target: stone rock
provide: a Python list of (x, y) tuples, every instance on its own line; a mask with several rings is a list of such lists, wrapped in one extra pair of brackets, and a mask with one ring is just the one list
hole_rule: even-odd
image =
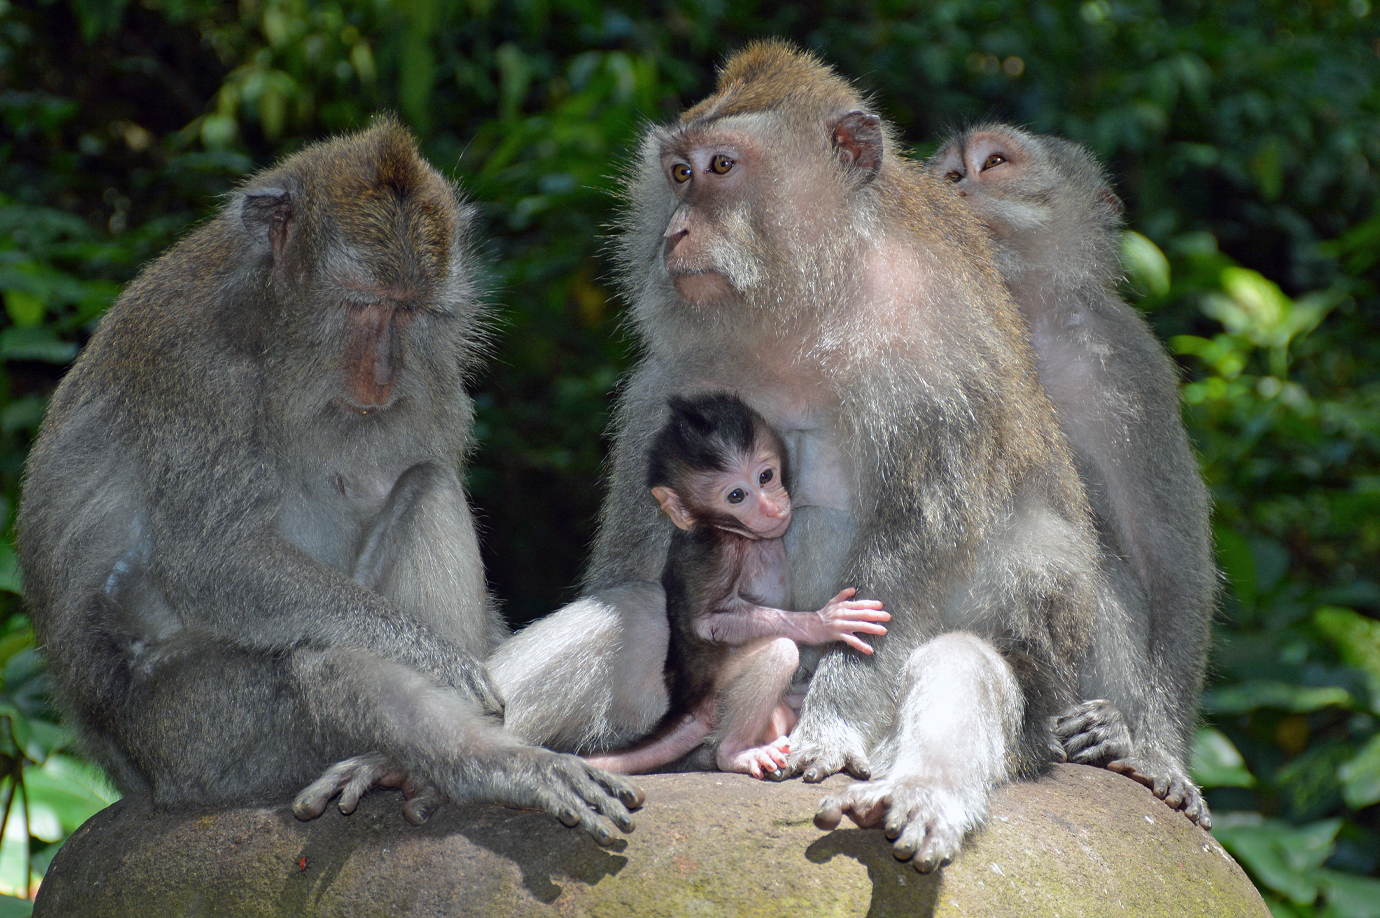
[[(490, 806), (445, 807), (421, 828), (404, 822), (397, 791), (373, 791), (350, 817), (331, 809), (320, 820), (299, 822), (285, 805), (193, 813), (157, 811), (138, 799), (121, 801), (91, 819), (69, 839), (54, 861), (36, 902), (35, 918), (318, 916), (605, 916), (609, 918), (691, 916), (1049, 916), (1192, 916), (1268, 918), (1269, 912), (1243, 872), (1214, 839), (1129, 779), (1099, 769), (1063, 764), (1041, 780), (1004, 787), (994, 797), (989, 824), (971, 837), (956, 862), (928, 876), (894, 859), (882, 831), (842, 828), (825, 834), (811, 824), (822, 786), (791, 782), (767, 785), (744, 776), (710, 773), (640, 777), (647, 799), (634, 833), (607, 850), (543, 813)], [(842, 788), (848, 779), (835, 776), (823, 788)]]

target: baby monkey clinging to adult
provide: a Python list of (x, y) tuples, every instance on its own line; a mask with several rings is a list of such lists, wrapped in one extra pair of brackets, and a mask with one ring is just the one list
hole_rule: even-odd
[(790, 498), (785, 485), (785, 446), (766, 420), (733, 394), (712, 393), (689, 398), (671, 397), (669, 420), (656, 436), (650, 449), (647, 482), (660, 506), (676, 526), (662, 576), (671, 631), (665, 673), (671, 700), (665, 729), (635, 748), (590, 760), (608, 770), (632, 773), (653, 769), (682, 757), (708, 738), (721, 770), (748, 773), (755, 777), (780, 772), (789, 750), (787, 735), (797, 716), (785, 697), (799, 661), (797, 643), (820, 644), (842, 641), (868, 655), (873, 648), (856, 634), (882, 635), (889, 616), (877, 600), (853, 600), (854, 588), (844, 589), (818, 612), (786, 611), (791, 595), (783, 537), (791, 520)]

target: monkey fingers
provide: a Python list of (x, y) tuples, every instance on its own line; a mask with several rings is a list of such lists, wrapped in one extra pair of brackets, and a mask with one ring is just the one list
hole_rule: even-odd
[(298, 794), (292, 805), (294, 815), (305, 821), (321, 816), (330, 800), (339, 797), (338, 808), (347, 815), (353, 812), (364, 793), (376, 786), (402, 786), (407, 780), (407, 772), (381, 753), (367, 753), (343, 760), (330, 767), (323, 775)]
[(871, 775), (871, 769), (866, 755), (855, 737), (829, 744), (812, 741), (798, 729), (791, 737), (792, 752), (783, 771), (784, 778), (800, 774), (807, 783), (818, 783), (839, 772), (845, 772), (856, 779), (867, 780)]
[(872, 782), (865, 782), (852, 785), (841, 793), (822, 798), (814, 818), (815, 825), (822, 830), (832, 830), (838, 826), (843, 816), (847, 815), (858, 826), (865, 828), (876, 826), (886, 814), (889, 806), (889, 799), (879, 785)]
[(541, 809), (551, 814), (568, 827), (581, 827), (601, 846), (611, 845), (617, 837), (608, 826), (610, 822), (624, 833), (631, 833), (636, 826), (629, 812), (641, 806), (645, 798), (641, 789), (627, 780), (594, 767), (576, 756), (529, 747), (497, 771), (508, 773), (491, 775), (494, 784), (503, 789), (499, 801), (514, 806)]
[(1096, 699), (1081, 703), (1052, 719), (1052, 730), (1061, 743), (1068, 761), (1079, 764), (1103, 766), (1114, 760), (1127, 758), (1133, 752), (1130, 733), (1118, 709), (1108, 700)]

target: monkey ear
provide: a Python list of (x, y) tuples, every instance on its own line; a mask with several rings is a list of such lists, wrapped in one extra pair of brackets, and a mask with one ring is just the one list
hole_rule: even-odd
[(860, 171), (864, 184), (874, 179), (881, 167), (883, 151), (883, 133), (879, 116), (860, 110), (853, 110), (839, 116), (832, 126), (831, 138), (834, 149), (844, 164)]
[(663, 486), (656, 486), (651, 489), (661, 508), (678, 528), (689, 531), (693, 525), (693, 518), (674, 490)]
[(245, 194), (241, 209), (241, 218), (252, 239), (259, 245), (268, 245), (275, 261), (281, 259), (286, 243), (294, 228), (294, 211), (291, 193), (285, 190), (277, 190)]
[(1101, 196), (1103, 201), (1111, 210), (1116, 218), (1120, 219), (1124, 217), (1124, 205), (1120, 198), (1113, 192), (1109, 189), (1103, 188), (1101, 191)]

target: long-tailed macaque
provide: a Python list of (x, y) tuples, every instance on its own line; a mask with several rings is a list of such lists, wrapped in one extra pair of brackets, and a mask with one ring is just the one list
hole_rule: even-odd
[(503, 700), (482, 662), (505, 633), (488, 595), (460, 469), (471, 442), (473, 407), (463, 387), (484, 343), (471, 271), (470, 212), (397, 122), (386, 117), (363, 133), (312, 146), (246, 182), (216, 217), (145, 269), (116, 302), (54, 396), (28, 465), (18, 537), (31, 613), (62, 710), (121, 790), (170, 807), (292, 800), (299, 817), (315, 816), (338, 794), (346, 812), (373, 783), (400, 784), (413, 796), (403, 813), (418, 822), (443, 800), (541, 808), (608, 844), (642, 797), (634, 786), (572, 757), (529, 746), (502, 729)]
[(649, 770), (679, 759), (707, 738), (719, 770), (749, 773), (754, 777), (778, 774), (786, 763), (787, 734), (796, 722), (796, 707), (784, 700), (799, 662), (798, 643), (815, 645), (843, 641), (864, 654), (874, 652), (856, 633), (884, 635), (887, 614), (877, 600), (852, 600), (855, 590), (845, 587), (818, 612), (792, 612), (783, 608), (789, 600), (789, 570), (782, 539), (792, 519), (783, 442), (760, 415), (730, 393), (709, 393), (692, 398), (671, 397), (669, 418), (657, 435), (649, 453), (647, 483), (661, 508), (675, 525), (661, 579), (671, 629), (665, 670), (670, 698), (669, 731), (631, 750), (589, 759), (601, 768), (627, 773)]
[(901, 155), (894, 134), (852, 86), (811, 55), (776, 42), (753, 45), (726, 62), (715, 93), (669, 126), (649, 128), (625, 190), (627, 209), (618, 246), (624, 289), (645, 354), (622, 389), (615, 419), (611, 477), (583, 599), (534, 624), (498, 651), (490, 666), (508, 701), (508, 725), (523, 737), (585, 752), (620, 747), (652, 731), (668, 705), (659, 677), (666, 641), (660, 575), (673, 528), (642, 494), (648, 451), (669, 395), (716, 389), (736, 390), (782, 436), (792, 471), (793, 518), (785, 539), (794, 608), (819, 608), (845, 586), (883, 603), (891, 617), (871, 656), (836, 643), (819, 660), (790, 742), (786, 771), (814, 782), (843, 769), (864, 780), (823, 801), (816, 822), (832, 828), (845, 813), (863, 825), (884, 824), (897, 856), (926, 871), (956, 856), (966, 832), (982, 821), (993, 786), (1041, 771), (1054, 755), (1049, 718), (1075, 701), (1074, 667), (1085, 652), (1100, 587), (1097, 542), (1081, 486), (1035, 369), (1024, 326), (989, 253), (982, 227), (940, 181)]
[(992, 232), (998, 264), (1030, 327), (1040, 379), (1053, 401), (1087, 491), (1099, 535), (1107, 588), (1094, 632), (1093, 651), (1079, 671), (1082, 704), (1061, 716), (1056, 728), (1072, 761), (1105, 765), (1145, 783), (1166, 802), (1207, 828), (1211, 816), (1186, 766), (1203, 678), (1216, 585), (1211, 545), (1208, 498), (1180, 415), (1177, 372), (1145, 320), (1116, 293), (1121, 274), (1118, 240), (1122, 209), (1099, 163), (1085, 148), (1055, 137), (1034, 135), (1008, 125), (986, 124), (957, 135), (927, 162), (931, 171), (946, 180)]

